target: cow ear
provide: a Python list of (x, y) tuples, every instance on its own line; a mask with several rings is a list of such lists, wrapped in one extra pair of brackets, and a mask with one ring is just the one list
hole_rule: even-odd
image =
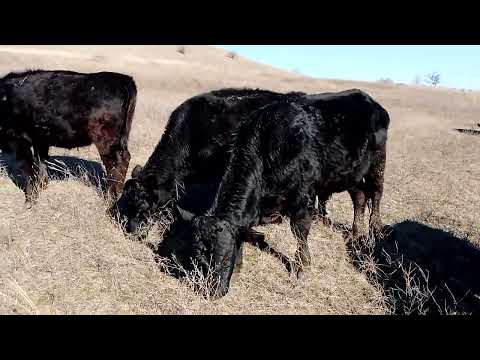
[(182, 219), (186, 221), (190, 221), (194, 218), (194, 214), (184, 209), (183, 209), (177, 205), (176, 207), (179, 214)]
[(142, 166), (137, 164), (133, 169), (131, 175), (132, 178), (137, 178), (140, 174), (140, 173), (143, 169), (143, 167)]

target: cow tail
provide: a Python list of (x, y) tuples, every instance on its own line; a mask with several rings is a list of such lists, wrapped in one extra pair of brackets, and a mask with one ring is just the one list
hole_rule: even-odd
[(388, 129), (389, 128), (390, 118), (388, 112), (384, 108), (377, 104), (376, 108), (373, 115), (373, 120), (374, 124), (373, 131), (373, 138), (371, 142), (375, 150), (383, 149), (386, 145)]
[(136, 85), (133, 79), (129, 77), (124, 86), (125, 94), (125, 100), (123, 105), (125, 114), (124, 121), (122, 125), (120, 136), (121, 146), (123, 149), (127, 149), (128, 143), (129, 134), (130, 132), (136, 105), (137, 91)]

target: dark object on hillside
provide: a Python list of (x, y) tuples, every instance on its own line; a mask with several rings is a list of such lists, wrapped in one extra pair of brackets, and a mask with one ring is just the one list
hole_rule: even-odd
[(231, 277), (235, 267), (239, 268), (242, 263), (243, 243), (253, 227), (259, 224), (263, 214), (280, 213), (290, 217), (291, 229), (298, 243), (294, 266), (297, 276), (301, 280), (305, 268), (309, 266), (311, 262), (307, 240), (311, 225), (316, 194), (322, 200), (337, 192), (349, 191), (354, 205), (353, 237), (364, 235), (364, 213), (367, 199), (372, 199), (372, 210), (370, 220), (370, 231), (381, 231), (380, 202), (382, 196), (386, 153), (387, 133), (390, 120), (387, 111), (364, 92), (355, 89), (338, 93), (298, 96), (291, 96), (261, 108), (249, 115), (249, 119), (240, 126), (229, 162), (215, 196), (213, 206), (201, 217), (180, 208), (182, 225), (173, 228), (169, 236), (170, 249), (164, 250), (175, 255), (185, 268), (191, 268), (192, 259), (200, 265), (204, 275), (211, 271), (210, 263), (212, 259), (213, 271), (218, 277), (218, 285), (212, 288), (211, 296), (220, 297), (228, 292)]
[(49, 146), (53, 146), (70, 149), (95, 144), (99, 152), (106, 169), (109, 194), (115, 197), (122, 189), (130, 159), (128, 148), (128, 139), (135, 108), (137, 90), (134, 80), (130, 77), (122, 74), (107, 72), (88, 74), (66, 71), (47, 71), (38, 70), (19, 73), (10, 73), (0, 80), (0, 146), (3, 150), (15, 153), (16, 161), (25, 178), (23, 186), (27, 203), (34, 203), (38, 197), (39, 190), (47, 185), (48, 177), (45, 163), (48, 159)]
[(480, 314), (480, 249), (467, 240), (461, 239), (447, 232), (413, 221), (405, 221), (399, 224), (384, 227), (384, 236), (376, 239), (364, 239), (357, 241), (348, 241), (347, 246), (348, 252), (355, 267), (364, 272), (373, 284), (380, 284), (386, 296), (386, 303), (391, 312), (395, 314), (432, 314), (465, 313)]
[(474, 135), (480, 135), (480, 130), (470, 129), (465, 129), (455, 128), (454, 130), (458, 131), (459, 132)]

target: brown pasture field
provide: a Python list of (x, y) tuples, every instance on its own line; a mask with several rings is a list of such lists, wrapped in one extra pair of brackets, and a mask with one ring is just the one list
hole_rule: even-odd
[[(3, 170), (0, 179), (0, 314), (21, 314), (386, 314), (385, 297), (381, 290), (354, 267), (348, 257), (344, 238), (338, 230), (314, 223), (309, 237), (313, 266), (305, 282), (301, 284), (287, 274), (279, 261), (254, 247), (246, 245), (243, 270), (234, 281), (227, 296), (215, 301), (204, 299), (193, 291), (188, 281), (180, 281), (160, 271), (149, 248), (126, 238), (104, 215), (108, 205), (86, 178), (70, 175), (73, 166), (79, 164), (101, 169), (101, 162), (94, 146), (70, 151), (56, 148), (50, 152), (58, 164), (66, 163), (64, 180), (52, 180), (35, 207), (26, 210), (23, 195)], [(144, 164), (160, 138), (170, 112), (184, 100), (199, 93), (222, 87), (257, 87), (281, 91), (302, 91), (313, 93), (359, 88), (366, 91), (385, 107), (391, 116), (389, 135), (384, 196), (381, 207), (384, 222), (389, 225), (411, 220), (449, 232), (480, 245), (480, 137), (456, 132), (452, 128), (475, 128), (480, 119), (480, 93), (443, 88), (309, 78), (293, 72), (284, 71), (237, 56), (232, 59), (225, 50), (208, 46), (185, 46), (185, 54), (178, 53), (176, 46), (0, 46), (0, 74), (32, 68), (63, 69), (86, 72), (115, 71), (133, 75), (138, 87), (138, 99), (129, 145), (132, 156), (129, 172), (135, 164)], [(286, 221), (280, 225), (271, 225), (261, 228), (267, 235), (267, 241), (292, 258), (296, 244)], [(352, 204), (347, 193), (335, 194), (328, 206), (332, 219), (349, 227), (353, 218)], [(162, 239), (158, 231), (152, 231), (146, 241), (157, 243)]]

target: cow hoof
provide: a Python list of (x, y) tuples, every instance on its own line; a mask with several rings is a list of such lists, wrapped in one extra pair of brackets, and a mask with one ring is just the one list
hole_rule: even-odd
[(323, 224), (327, 227), (331, 227), (333, 223), (331, 219), (328, 217), (322, 217), (320, 218)]
[(27, 210), (32, 209), (33, 207), (36, 203), (36, 201), (34, 200), (26, 200), (24, 205)]
[(368, 238), (366, 234), (351, 234), (347, 239), (348, 242), (356, 243), (361, 242), (366, 242), (364, 241)]
[(293, 269), (294, 267), (292, 263), (290, 262), (292, 261), (285, 260), (287, 261), (282, 261), (288, 274), (292, 274)]
[(297, 279), (297, 283), (299, 286), (303, 286), (306, 282), (307, 275), (305, 271), (303, 270), (298, 270), (296, 275)]
[(383, 228), (382, 224), (377, 224), (372, 226), (371, 226), (369, 230), (369, 236), (373, 238), (374, 239), (381, 238), (383, 234), (382, 230)]
[(232, 272), (231, 283), (237, 282), (240, 276), (240, 271), (241, 273), (240, 269), (234, 269), (233, 274)]
[(282, 224), (283, 220), (282, 216), (279, 215), (277, 216), (272, 220), (272, 224)]
[(323, 216), (318, 214), (314, 214), (313, 216), (313, 220), (319, 222), (321, 222), (324, 226), (331, 227), (333, 224), (332, 220), (327, 216)]

